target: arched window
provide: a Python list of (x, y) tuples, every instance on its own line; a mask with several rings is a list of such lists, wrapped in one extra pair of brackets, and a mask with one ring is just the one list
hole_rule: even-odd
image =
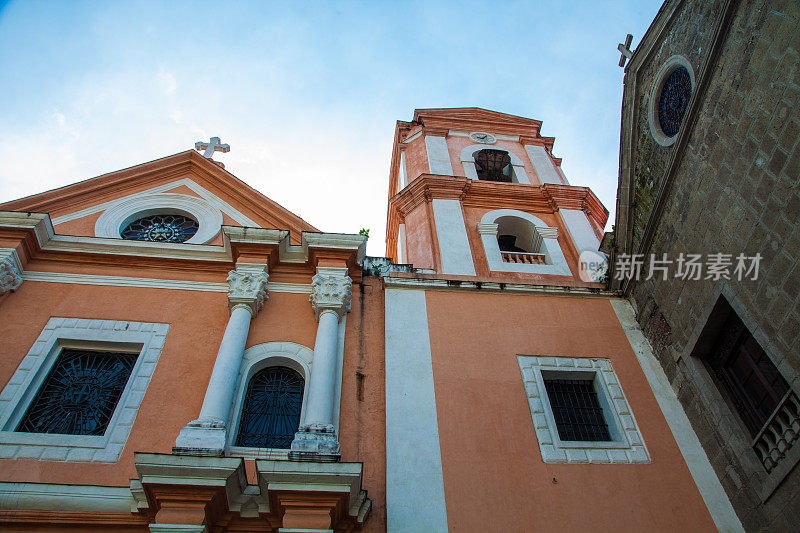
[(527, 220), (518, 217), (510, 216), (504, 216), (499, 218), (494, 222), (498, 225), (497, 234), (497, 238), (500, 251), (504, 253), (527, 254), (538, 254), (541, 246), (541, 238), (536, 231), (534, 224)]
[(511, 162), (511, 157), (507, 151), (492, 149), (484, 149), (475, 153), (474, 158), (477, 175), (479, 180), (503, 182), (512, 183), (513, 169)]
[(499, 148), (489, 148), (484, 144), (469, 145), (462, 149), (460, 159), (464, 170), (464, 174), (467, 178), (475, 180), (484, 180), (514, 183), (530, 184), (523, 161), (515, 153)]
[(299, 427), (304, 389), (304, 378), (297, 372), (289, 367), (266, 367), (254, 374), (249, 383), (241, 413), (238, 432), (235, 445), (245, 447), (289, 449)]
[(548, 226), (540, 219), (526, 212), (510, 209), (500, 209), (485, 213), (477, 227), (483, 246), (489, 270), (497, 272), (516, 272), (570, 276), (571, 272), (558, 241), (558, 228)]

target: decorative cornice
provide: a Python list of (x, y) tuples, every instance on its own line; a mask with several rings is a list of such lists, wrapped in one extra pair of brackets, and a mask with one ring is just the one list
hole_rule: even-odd
[(312, 292), (309, 298), (317, 319), (324, 310), (333, 310), (341, 317), (350, 310), (352, 279), (346, 275), (346, 269), (318, 267), (317, 273), (312, 279)]
[[(609, 213), (589, 187), (549, 184), (539, 185), (499, 183), (473, 180), (465, 177), (422, 174), (402, 191), (390, 199), (387, 226), (387, 247), (396, 244), (398, 224), (404, 221), (408, 214), (432, 199), (459, 199), (463, 206), (493, 209), (504, 208), (536, 213), (553, 213), (561, 209), (582, 210), (597, 223), (598, 227), (605, 227)], [(391, 254), (393, 249), (387, 248), (387, 253)]]
[(250, 309), (253, 319), (263, 306), (268, 294), (267, 288), (268, 276), (266, 269), (263, 265), (243, 265), (239, 264), (236, 270), (230, 271), (227, 280), (229, 285), (228, 296), (228, 303), (231, 310), (236, 306), (245, 305)]
[(14, 249), (0, 248), (0, 295), (4, 294), (9, 291), (15, 291), (23, 283), (22, 270), (22, 266), (18, 256)]
[(49, 215), (45, 214), (10, 211), (0, 211), (0, 230), (19, 230), (20, 237), (27, 239), (31, 253), (37, 251), (119, 257), (126, 256), (142, 260), (166, 260), (201, 261), (211, 263), (230, 263), (237, 260), (236, 250), (246, 246), (250, 251), (257, 247), (264, 251), (271, 246), (275, 247), (274, 261), (286, 263), (305, 263), (312, 259), (309, 249), (315, 249), (318, 256), (329, 250), (347, 254), (351, 268), (360, 263), (365, 255), (366, 237), (362, 235), (308, 232), (301, 233), (301, 245), (290, 244), (289, 231), (276, 229), (227, 226), (222, 227), (223, 245), (209, 245), (139, 241), (112, 238), (60, 235), (55, 234)]

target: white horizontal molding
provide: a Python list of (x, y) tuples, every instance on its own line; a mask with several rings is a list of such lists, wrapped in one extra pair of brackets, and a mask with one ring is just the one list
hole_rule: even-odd
[(168, 259), (182, 259), (218, 262), (231, 262), (231, 252), (222, 246), (212, 245), (154, 242), (106, 238), (69, 236), (65, 235), (54, 235), (41, 247), (47, 251), (55, 251), (150, 257)]
[(0, 211), (0, 227), (31, 229), (35, 231), (39, 245), (45, 251), (118, 255), (217, 262), (231, 262), (231, 243), (266, 244), (278, 245), (280, 262), (305, 263), (308, 259), (308, 247), (356, 251), (356, 262), (361, 265), (366, 252), (366, 237), (362, 235), (336, 233), (302, 232), (300, 246), (289, 243), (289, 231), (285, 230), (251, 227), (222, 226), (223, 245), (154, 242), (81, 236), (56, 235), (48, 214)]
[[(229, 288), (228, 283), (203, 282), (183, 280), (131, 277), (123, 276), (81, 274), (54, 272), (24, 271), (22, 280), (29, 281), (89, 285), (154, 288), (163, 289), (227, 293)], [(269, 292), (311, 294), (311, 284), (269, 282)]]
[(66, 485), (56, 484), (0, 482), (0, 508), (20, 510), (38, 510), (71, 511), (105, 513), (122, 513), (129, 514), (134, 503), (130, 489), (126, 487), (114, 487), (83, 485)]
[(419, 289), (457, 291), (463, 290), (481, 292), (511, 294), (525, 294), (536, 293), (560, 296), (571, 296), (609, 298), (615, 298), (619, 295), (613, 291), (577, 286), (568, 286), (514, 283), (487, 282), (475, 281), (456, 281), (444, 279), (423, 278), (383, 277), (386, 287), (415, 290)]

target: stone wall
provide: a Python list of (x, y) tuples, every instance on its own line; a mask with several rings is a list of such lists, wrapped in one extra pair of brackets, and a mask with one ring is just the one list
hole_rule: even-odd
[[(773, 483), (752, 450), (750, 435), (718, 389), (702, 362), (690, 354), (718, 296), (723, 294), (796, 392), (800, 367), (800, 227), (800, 75), (800, 2), (786, 1), (734, 1), (736, 11), (689, 140), (680, 161), (649, 252), (674, 259), (681, 253), (762, 254), (758, 280), (686, 280), (676, 279), (639, 281), (632, 293), (640, 323), (649, 338), (746, 530), (795, 531), (800, 527), (800, 469), (794, 468), (773, 491), (769, 484)], [(668, 56), (679, 52), (700, 66), (721, 13), (723, 2), (685, 2), (665, 45), (652, 57), (650, 76)], [(662, 179), (673, 147), (663, 147), (654, 142), (644, 118), (636, 125), (633, 166), (635, 179), (634, 248), (636, 252), (651, 210), (655, 185)], [(643, 82), (634, 100), (645, 118), (649, 85)]]

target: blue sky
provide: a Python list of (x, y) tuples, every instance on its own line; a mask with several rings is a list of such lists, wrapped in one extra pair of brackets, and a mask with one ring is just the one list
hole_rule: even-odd
[(475, 106), (542, 120), (542, 135), (557, 137), (554, 149), (572, 185), (589, 185), (612, 213), (607, 230), (613, 222), (618, 161), (622, 71), (616, 46), (630, 32), (636, 45), (659, 9), (660, 1), (548, 2), (394, 1), (351, 2), (57, 1), (0, 1), (0, 202), (17, 198), (186, 150), (215, 134), (231, 145), (231, 153), (216, 155), (232, 173), (324, 231), (356, 233), (362, 227), (370, 228), (369, 255), (383, 255), (389, 163), (395, 120), (410, 120), (414, 108)]

